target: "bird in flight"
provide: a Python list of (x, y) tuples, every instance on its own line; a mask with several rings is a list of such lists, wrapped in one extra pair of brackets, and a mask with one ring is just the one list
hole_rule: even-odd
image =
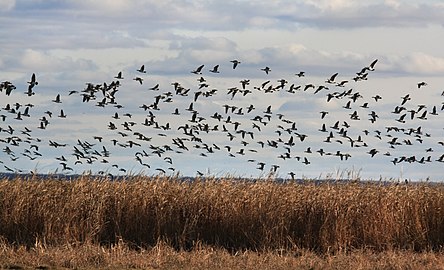
[(423, 81), (418, 83), (417, 84), (418, 89), (422, 87), (427, 85), (427, 83)]
[(196, 74), (202, 74), (202, 72), (201, 72), (204, 66), (205, 65), (201, 65), (193, 71), (191, 71), (191, 73)]
[(146, 73), (145, 68), (145, 67), (143, 64), (137, 71), (141, 73)]
[(219, 65), (215, 65), (211, 71), (210, 69), (210, 72), (215, 73), (221, 73), (218, 71)]
[[(34, 86), (38, 85), (38, 82), (36, 80), (36, 76), (34, 72), (31, 77), (31, 80), (27, 83), (29, 84), (28, 89), (29, 90), (25, 93), (29, 96), (31, 96), (35, 94), (32, 90)], [(8, 95), (8, 90), (7, 93)], [(10, 94), (10, 91), (9, 92)]]
[(140, 84), (141, 86), (143, 82), (143, 79), (140, 77), (136, 77), (132, 80), (138, 81)]
[(36, 85), (38, 85), (38, 82), (36, 80), (36, 76), (34, 72), (31, 77), (31, 79), (28, 83), (28, 85), (29, 83), (31, 88), (35, 86)]
[(301, 72), (294, 74), (299, 77), (304, 77), (305, 76), (305, 72), (303, 71), (299, 71)]
[(339, 73), (334, 73), (336, 74), (333, 74), (330, 78), (325, 81), (326, 82), (331, 84), (335, 84), (335, 82), (336, 84), (335, 79), (338, 74)]
[(116, 76), (113, 78), (120, 79), (124, 79), (122, 76), (122, 72), (119, 72), (117, 76)]
[(233, 62), (233, 69), (237, 69), (236, 68), (241, 62), (235, 59), (235, 60), (230, 61), (232, 64)]
[(56, 103), (61, 103), (61, 100), (60, 95), (59, 93), (54, 100), (51, 100)]
[(374, 67), (378, 60), (379, 59), (376, 59), (369, 65), (368, 70), (373, 71), (375, 70)]
[(263, 71), (267, 74), (270, 74), (268, 73), (272, 70), (267, 66), (266, 67), (261, 69)]

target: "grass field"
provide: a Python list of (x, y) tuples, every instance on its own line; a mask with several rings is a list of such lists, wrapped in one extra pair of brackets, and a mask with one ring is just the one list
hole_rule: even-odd
[(313, 182), (297, 183), (293, 182), (277, 183), (272, 180), (242, 181), (231, 179), (199, 179), (187, 182), (165, 177), (131, 177), (123, 181), (112, 181), (97, 177), (83, 176), (70, 181), (53, 179), (19, 178), (14, 180), (0, 179), (0, 267), (47, 265), (53, 267), (116, 268), (220, 268), (241, 265), (251, 269), (255, 266), (306, 269), (330, 268), (345, 269), (341, 265), (354, 265), (353, 269), (368, 269), (373, 265), (394, 269), (417, 268), (429, 269), (433, 265), (444, 267), (443, 249), (444, 239), (444, 186), (440, 184), (400, 184), (357, 182), (325, 183)]

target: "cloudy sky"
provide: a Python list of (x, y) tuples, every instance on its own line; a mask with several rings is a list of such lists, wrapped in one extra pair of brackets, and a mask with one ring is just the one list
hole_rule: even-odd
[[(75, 0), (26, 0), (0, 0), (0, 82), (9, 81), (17, 87), (9, 97), (0, 92), (1, 114), (7, 116), (0, 124), (1, 170), (76, 173), (86, 170), (122, 173), (126, 172), (156, 174), (163, 170), (167, 173), (194, 176), (198, 172), (219, 176), (228, 174), (245, 177), (266, 175), (274, 165), (279, 166), (276, 175), (287, 178), (292, 171), (296, 177), (347, 177), (351, 175), (374, 179), (404, 178), (442, 180), (443, 163), (436, 161), (444, 153), (442, 120), (444, 58), (443, 43), (444, 4), (440, 1), (350, 1), (346, 0), (324, 1), (184, 1), (114, 0), (103, 1)], [(82, 102), (82, 93), (88, 82), (97, 85), (117, 81), (121, 82), (115, 100), (124, 108), (116, 108), (113, 103), (103, 107), (96, 106), (103, 96), (99, 91), (96, 100)], [(197, 131), (194, 136), (202, 141), (194, 141), (177, 128), (186, 124), (193, 126), (206, 124), (215, 131)], [(94, 144), (86, 155), (93, 158), (78, 159), (73, 155), (74, 147), (81, 148), (77, 140)], [(170, 130), (141, 125), (151, 112), (160, 126), (170, 123)], [(230, 88), (242, 89), (241, 80), (250, 80), (247, 94), (228, 95)], [(366, 80), (353, 80), (362, 69), (376, 60), (374, 70), (366, 70)], [(54, 112), (46, 129), (39, 129), (40, 122), (46, 111)], [(186, 111), (192, 101), (198, 116), (204, 118), (198, 123), (191, 122), (192, 112)], [(159, 110), (142, 110), (139, 106), (152, 104), (160, 94)], [(31, 97), (26, 94), (33, 72), (38, 82)], [(193, 101), (195, 92), (213, 90), (216, 94)], [(188, 96), (175, 95), (174, 82), (189, 90)], [(403, 106), (407, 109), (398, 114), (392, 113), (408, 93), (410, 98)], [(31, 115), (20, 120), (15, 118), (30, 103), (35, 106), (29, 109)], [(250, 120), (258, 116), (263, 118), (271, 104), (271, 117), (262, 123)], [(171, 143), (179, 137), (189, 150), (180, 149)], [(348, 138), (332, 127), (338, 121), (347, 133)], [(22, 104), (15, 112), (8, 111), (5, 104)], [(254, 132), (254, 138), (243, 137), (239, 131)], [(236, 111), (226, 113), (223, 105), (236, 106)], [(373, 124), (369, 119), (372, 110), (379, 116)], [(136, 124), (126, 131), (122, 124), (131, 121)], [(57, 148), (48, 144), (50, 140), (67, 146)], [(203, 65), (202, 74), (191, 74), (199, 65)], [(110, 157), (98, 155), (104, 148), (110, 151)], [(145, 135), (150, 141), (139, 140), (136, 131)], [(210, 117), (216, 112), (224, 117), (220, 121)], [(230, 61), (235, 59), (241, 62), (234, 70)], [(334, 84), (325, 81), (337, 72)], [(288, 91), (291, 85), (302, 87), (292, 93)], [(109, 121), (117, 125), (117, 130), (108, 129)], [(219, 73), (209, 72), (215, 65), (219, 65)], [(62, 108), (67, 118), (56, 117)], [(315, 90), (322, 85), (329, 87), (314, 94)], [(360, 120), (349, 118), (356, 110)], [(62, 103), (52, 102), (59, 93)], [(147, 73), (136, 72), (144, 64)], [(387, 127), (396, 127), (402, 131), (387, 131)], [(129, 140), (141, 144), (129, 148)], [(341, 161), (339, 153), (352, 157)], [(325, 142), (331, 131), (334, 136), (330, 142)], [(431, 162), (418, 162), (422, 157), (429, 158)], [(278, 87), (282, 78), (287, 82), (282, 88)], [(171, 102), (166, 102), (168, 92), (172, 92)], [(354, 103), (350, 97), (354, 94), (360, 95)], [(316, 89), (302, 90), (311, 83)], [(395, 121), (405, 114), (406, 122)], [(362, 140), (351, 146), (350, 140), (357, 141), (360, 135)], [(331, 155), (319, 155), (320, 148)], [(254, 105), (255, 109), (247, 114), (249, 105)], [(323, 120), (320, 111), (329, 111)], [(415, 111), (413, 120), (406, 111)], [(325, 123), (327, 132), (318, 131)], [(270, 67), (269, 75), (260, 69)], [(295, 76), (301, 71), (306, 72), (304, 77)], [(418, 82), (427, 82), (425, 86), (418, 88)], [(177, 107), (181, 115), (171, 114)], [(327, 103), (328, 94), (336, 96)], [(369, 153), (373, 148), (377, 151), (374, 157)], [(33, 132), (22, 133), (26, 126)], [(124, 79), (115, 79), (119, 71)], [(351, 94), (343, 96), (339, 94), (349, 90)], [(160, 147), (163, 151), (160, 156), (155, 153)], [(136, 76), (143, 79), (142, 85), (136, 80)], [(159, 90), (148, 90), (158, 84)], [(286, 130), (294, 124), (297, 130)], [(436, 115), (431, 114), (435, 105), (437, 109)], [(62, 162), (71, 169), (63, 170)], [(426, 111), (426, 119), (418, 118)], [(121, 143), (113, 146), (113, 138)], [(344, 87), (336, 85), (345, 80)], [(383, 98), (375, 102), (375, 95)], [(237, 130), (232, 122), (239, 122)], [(231, 142), (228, 133), (235, 136)], [(258, 141), (266, 143), (263, 149)], [(102, 142), (93, 136), (103, 137)], [(301, 134), (307, 137), (300, 141)], [(293, 137), (294, 145), (288, 141)], [(118, 112), (118, 119), (112, 118)]]

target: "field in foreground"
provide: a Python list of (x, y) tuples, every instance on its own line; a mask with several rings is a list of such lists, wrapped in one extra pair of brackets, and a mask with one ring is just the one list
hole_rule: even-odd
[[(277, 183), (271, 180), (241, 181), (230, 179), (201, 179), (186, 182), (165, 177), (152, 178), (135, 176), (123, 181), (116, 181), (82, 176), (70, 181), (53, 179), (23, 178), (0, 180), (0, 262), (4, 268), (19, 263), (13, 258), (29, 258), (30, 262), (47, 259), (40, 264), (62, 267), (108, 267), (122, 261), (121, 267), (149, 267), (179, 268), (210, 263), (215, 267), (237, 263), (248, 267), (262, 262), (282, 265), (283, 268), (295, 266), (310, 268), (336, 267), (334, 263), (356, 263), (357, 268), (365, 269), (367, 264), (380, 263), (388, 267), (390, 263), (416, 268), (422, 265), (444, 265), (442, 251), (444, 240), (444, 186), (440, 184), (399, 184), (354, 182), (328, 183)], [(178, 264), (168, 266), (170, 260)]]
[(27, 249), (23, 247), (19, 248), (7, 247), (0, 244), (0, 268), (5, 269), (206, 269), (223, 269), (238, 270), (251, 269), (268, 269), (272, 270), (285, 269), (336, 269), (340, 270), (349, 269), (357, 270), (372, 269), (413, 269), (417, 270), (444, 269), (444, 253), (434, 252), (425, 252), (401, 251), (397, 250), (377, 252), (366, 250), (356, 250), (352, 252), (340, 252), (336, 254), (319, 254), (304, 250), (255, 252), (249, 251), (230, 253), (226, 250), (207, 247), (198, 247), (191, 251), (181, 251), (175, 250), (169, 246), (161, 243), (152, 248), (135, 250), (122, 243), (107, 247), (85, 244), (75, 247), (71, 246), (45, 247), (38, 243), (34, 247)]

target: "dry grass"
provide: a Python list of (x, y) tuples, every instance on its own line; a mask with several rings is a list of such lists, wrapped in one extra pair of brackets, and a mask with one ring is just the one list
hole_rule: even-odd
[(96, 245), (84, 244), (76, 247), (68, 245), (53, 247), (46, 247), (39, 243), (30, 248), (0, 245), (0, 268), (5, 269), (228, 269), (233, 270), (242, 269), (336, 269), (340, 270), (349, 269), (357, 270), (362, 269), (413, 269), (417, 270), (444, 269), (444, 254), (435, 252), (391, 251), (375, 252), (368, 250), (358, 250), (346, 253), (342, 252), (335, 254), (319, 254), (305, 250), (256, 252), (248, 251), (238, 252), (233, 254), (224, 249), (197, 246), (191, 251), (176, 250), (165, 244), (160, 242), (152, 248), (135, 250), (121, 242), (107, 247)]
[[(136, 257), (144, 256), (144, 251), (153, 252), (162, 242), (172, 250), (163, 248), (161, 252), (170, 252), (186, 261), (196, 253), (202, 252), (208, 256), (231, 256), (236, 253), (256, 251), (259, 259), (269, 256), (277, 256), (277, 251), (288, 254), (297, 250), (311, 250), (311, 256), (326, 255), (331, 258), (356, 250), (392, 252), (396, 256), (396, 250), (407, 252), (425, 252), (442, 250), (444, 242), (444, 185), (417, 184), (413, 185), (375, 184), (356, 182), (343, 184), (277, 183), (270, 180), (251, 182), (228, 179), (209, 179), (185, 182), (169, 178), (132, 177), (124, 181), (114, 181), (84, 176), (71, 181), (52, 179), (30, 179), (0, 180), (0, 235), (3, 239), (3, 256), (8, 252), (17, 253), (22, 249), (30, 254), (37, 254), (40, 246), (44, 252), (69, 254), (71, 250), (86, 254), (88, 249), (97, 249), (99, 262), (106, 261), (120, 248)], [(438, 260), (442, 263), (442, 256), (431, 260)], [(194, 250), (188, 255), (183, 251)], [(208, 247), (200, 250), (196, 246)]]

